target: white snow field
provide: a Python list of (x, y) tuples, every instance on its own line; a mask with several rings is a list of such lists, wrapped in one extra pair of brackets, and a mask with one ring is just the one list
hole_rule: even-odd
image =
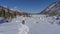
[[(32, 15), (32, 17), (26, 17), (18, 16), (11, 21), (12, 22), (0, 24), (0, 34), (60, 34), (60, 25), (58, 25), (59, 20), (55, 20), (55, 16), (53, 17), (46, 17), (46, 15)], [(22, 24), (22, 20), (25, 20), (25, 24)]]

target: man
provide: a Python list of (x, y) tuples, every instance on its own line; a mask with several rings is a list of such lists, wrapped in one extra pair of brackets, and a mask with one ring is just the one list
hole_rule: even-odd
[(25, 24), (25, 20), (24, 21), (23, 19), (22, 24)]

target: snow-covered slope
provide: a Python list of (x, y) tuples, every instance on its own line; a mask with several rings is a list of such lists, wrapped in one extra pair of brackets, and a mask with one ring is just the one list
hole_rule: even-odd
[[(53, 16), (48, 17), (45, 15), (32, 15), (32, 17), (26, 17), (18, 16), (11, 21), (12, 22), (0, 24), (0, 34), (60, 34), (60, 26), (56, 24), (59, 24), (59, 20), (60, 19), (56, 20), (56, 16), (51, 17)], [(22, 24), (22, 20), (25, 20), (25, 24)]]
[(59, 15), (60, 15), (60, 1), (56, 2), (55, 2), (48, 6), (47, 8), (40, 12), (40, 14), (44, 14), (52, 16)]

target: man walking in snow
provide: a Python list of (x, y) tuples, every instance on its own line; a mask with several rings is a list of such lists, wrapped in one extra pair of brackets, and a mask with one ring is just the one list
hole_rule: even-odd
[(25, 26), (25, 21), (24, 19), (20, 25), (22, 25), (18, 28), (20, 28), (19, 31), (20, 31), (19, 34), (27, 34), (29, 32), (29, 28), (26, 24)]

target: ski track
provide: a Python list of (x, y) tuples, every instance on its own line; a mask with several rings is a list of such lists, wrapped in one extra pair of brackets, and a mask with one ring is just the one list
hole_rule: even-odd
[[(46, 15), (32, 15), (32, 17), (24, 17), (20, 16), (22, 17), (18, 16), (11, 21), (12, 22), (0, 24), (0, 34), (60, 34), (60, 25), (59, 25), (55, 22), (59, 22), (59, 20), (55, 20), (55, 18), (53, 17), (46, 17)], [(21, 23), (24, 18), (25, 20), (26, 25), (25, 23), (25, 25), (21, 24)]]

